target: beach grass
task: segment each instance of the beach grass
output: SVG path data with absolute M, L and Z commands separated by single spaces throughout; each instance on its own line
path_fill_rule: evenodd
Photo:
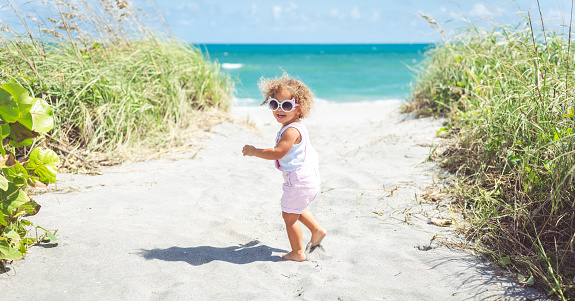
M 224 117 L 221 113 L 229 109 L 234 84 L 227 75 L 219 72 L 219 65 L 211 61 L 197 48 L 170 35 L 167 25 L 161 32 L 150 24 L 162 24 L 161 15 L 153 16 L 125 1 L 100 0 L 95 2 L 81 1 L 60 1 L 48 4 L 41 1 L 32 1 L 19 8 L 15 2 L 7 1 L 18 22 L 0 23 L 2 31 L 0 53 L 0 81 L 19 83 L 35 95 L 48 101 L 54 107 L 56 128 L 43 141 L 63 154 L 71 166 L 95 164 L 104 158 L 116 162 L 132 159 L 143 154 L 152 154 L 187 145 L 198 132 Z
M 515 273 L 520 284 L 538 286 L 557 298 L 564 300 L 575 298 L 575 139 L 574 56 L 570 35 L 564 36 L 548 30 L 538 22 L 538 30 L 534 31 L 531 16 L 526 14 L 524 21 L 517 26 L 498 26 L 488 31 L 472 25 L 427 52 L 425 62 L 418 71 L 417 80 L 413 90 L 413 100 L 405 106 L 405 111 L 414 111 L 423 116 L 445 116 L 448 120 L 441 132 L 451 138 L 452 145 L 443 153 L 442 166 L 456 174 L 458 180 L 453 189 L 460 208 L 471 225 L 463 230 L 469 239 L 477 243 L 477 248 L 501 265 Z

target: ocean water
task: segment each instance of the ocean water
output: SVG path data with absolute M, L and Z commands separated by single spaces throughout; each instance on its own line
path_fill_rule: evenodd
M 341 102 L 357 102 L 407 99 L 410 95 L 410 85 L 416 76 L 411 68 L 421 63 L 425 50 L 429 48 L 430 44 L 234 44 L 208 44 L 199 46 L 211 59 L 219 62 L 222 71 L 228 73 L 237 82 L 234 105 L 245 106 L 255 106 L 262 102 L 262 95 L 257 85 L 261 77 L 265 78 L 281 76 L 284 71 L 292 76 L 301 80 L 313 91 L 318 101 Z

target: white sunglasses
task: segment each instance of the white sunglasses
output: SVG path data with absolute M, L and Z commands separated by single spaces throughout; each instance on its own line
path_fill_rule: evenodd
M 269 104 L 269 108 L 273 111 L 276 111 L 281 108 L 283 112 L 290 112 L 294 110 L 295 108 L 299 106 L 299 104 L 295 103 L 295 99 L 293 98 L 290 100 L 286 100 L 280 103 L 277 99 L 269 97 L 268 100 Z

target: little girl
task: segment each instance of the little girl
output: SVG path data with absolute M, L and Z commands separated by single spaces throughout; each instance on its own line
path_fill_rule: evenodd
M 264 95 L 265 99 L 261 105 L 268 104 L 274 117 L 282 126 L 277 135 L 275 148 L 259 149 L 251 145 L 244 145 L 243 150 L 243 156 L 254 156 L 264 159 L 275 160 L 275 166 L 282 171 L 284 182 L 281 202 L 282 214 L 285 224 L 292 251 L 282 256 L 284 260 L 304 261 L 306 257 L 303 246 L 303 235 L 298 220 L 304 224 L 311 232 L 311 239 L 308 247 L 312 250 L 318 246 L 326 235 L 327 231 L 321 227 L 307 207 L 316 197 L 320 191 L 320 185 L 318 165 L 318 155 L 313 147 L 306 128 L 300 120 L 308 116 L 313 102 L 312 92 L 301 81 L 290 78 L 286 73 L 282 77 L 273 79 L 262 79 L 259 86 Z

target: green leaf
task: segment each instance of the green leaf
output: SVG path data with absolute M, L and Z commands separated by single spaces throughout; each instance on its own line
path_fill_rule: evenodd
M 35 174 L 39 177 L 40 182 L 47 183 L 55 183 L 56 179 L 57 169 L 57 163 L 59 162 L 59 158 L 55 152 L 51 150 L 38 147 L 33 150 L 30 155 L 29 161 L 25 165 L 26 169 L 33 170 Z
M 11 184 L 7 191 L 0 191 L 0 208 L 5 212 L 11 214 L 17 210 L 20 206 L 30 201 L 28 195 L 19 187 L 15 185 Z
M 16 161 L 14 165 L 12 167 L 4 169 L 4 175 L 8 181 L 12 183 L 17 186 L 21 186 L 26 184 L 30 177 L 27 170 L 17 161 Z
M 3 234 L 4 237 L 9 238 L 15 240 L 20 240 L 21 238 L 19 234 L 13 230 L 11 229 L 6 229 Z
M 509 256 L 505 256 L 507 257 L 503 257 L 499 259 L 499 264 L 503 266 L 511 264 L 511 261 Z
M 16 161 L 13 155 L 11 154 L 7 154 L 9 155 L 1 156 L 0 157 L 0 168 L 9 168 L 15 165 L 16 163 Z
M 53 242 L 58 241 L 57 237 L 53 234 L 49 232 L 46 232 L 46 235 L 50 240 L 51 241 Z
M 4 121 L 10 123 L 18 121 L 19 115 L 18 106 L 16 102 L 14 101 L 14 97 L 7 91 L 1 88 L 0 89 L 0 115 Z
M 39 98 L 35 98 L 31 108 L 28 114 L 30 117 L 31 123 L 29 128 L 36 132 L 43 133 L 50 131 L 54 127 L 53 120 L 53 113 L 51 108 L 48 103 L 44 100 Z
M 33 238 L 25 238 L 21 240 L 22 244 L 27 245 L 32 245 L 37 242 L 37 239 Z
M 17 122 L 15 123 L 10 124 L 10 131 L 9 138 L 14 141 L 18 143 L 20 143 L 26 140 L 34 138 L 38 136 L 39 135 L 38 133 L 31 130 L 31 129 L 20 123 Z
M 18 84 L 14 83 L 8 83 L 1 86 L 2 89 L 6 91 L 12 95 L 12 101 L 16 103 L 17 109 L 17 119 L 13 121 L 5 120 L 10 123 L 16 121 L 17 121 L 23 118 L 29 112 L 32 105 L 32 99 L 29 95 L 27 90 Z
M 10 125 L 7 123 L 4 123 L 0 124 L 0 138 L 3 139 L 7 137 L 10 133 Z
M 7 222 L 5 218 L 4 219 L 4 215 L 5 217 L 4 212 L 0 211 L 0 225 L 5 226 L 7 226 Z
M 8 181 L 4 176 L 0 174 L 0 190 L 5 191 L 8 189 L 8 185 L 9 185 Z
M 24 204 L 19 208 L 22 209 L 24 211 L 24 215 L 22 216 L 31 216 L 36 215 L 39 211 L 41 207 L 38 203 L 31 199 L 30 200 L 30 201 Z
M 12 248 L 6 239 L 2 237 L 0 237 L 0 259 L 5 259 L 14 260 L 22 258 L 23 254 L 16 249 Z
M 9 144 L 15 148 L 23 147 L 24 146 L 28 146 L 32 144 L 34 140 L 35 139 L 26 139 L 19 143 L 13 140 L 10 140 Z
M 526 275 L 518 274 L 517 276 L 517 280 L 519 284 L 526 286 L 530 286 L 534 285 L 534 279 L 533 275 L 529 275 L 529 277 L 524 276 Z

